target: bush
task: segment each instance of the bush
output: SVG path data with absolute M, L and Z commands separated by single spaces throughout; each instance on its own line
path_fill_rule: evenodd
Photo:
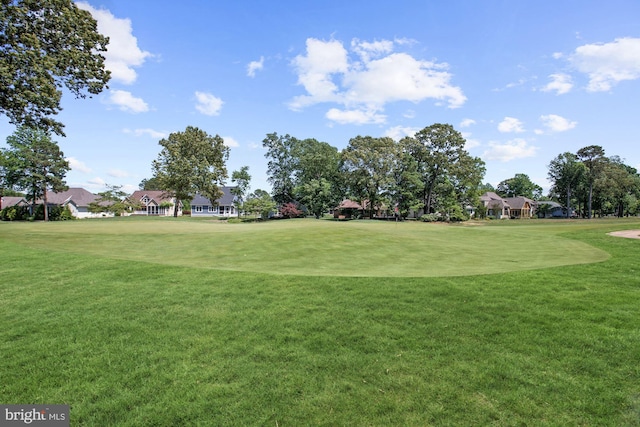
M 0 220 L 7 221 L 15 221 L 26 220 L 29 214 L 29 208 L 25 206 L 12 206 L 5 208 L 0 211 Z
M 423 214 L 420 218 L 421 221 L 426 222 L 435 222 L 439 220 L 440 219 L 440 215 L 436 213 L 432 213 L 428 214 Z
M 280 208 L 279 213 L 285 218 L 294 218 L 299 217 L 303 215 L 303 213 L 295 204 L 290 202 L 285 204 Z

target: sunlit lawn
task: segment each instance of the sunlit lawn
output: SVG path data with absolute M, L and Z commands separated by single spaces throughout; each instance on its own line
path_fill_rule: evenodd
M 640 283 L 638 261 L 640 241 L 607 236 L 607 231 L 640 228 L 640 220 L 494 222 L 475 226 L 363 221 L 342 222 L 305 220 L 230 225 L 219 221 L 123 218 L 62 223 L 0 223 L 0 403 L 65 403 L 71 405 L 71 425 L 120 426 L 241 425 L 640 425 Z

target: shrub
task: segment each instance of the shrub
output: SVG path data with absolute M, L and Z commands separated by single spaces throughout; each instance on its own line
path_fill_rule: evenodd
M 303 215 L 303 212 L 294 204 L 296 203 L 289 202 L 280 207 L 279 213 L 285 218 L 294 218 L 299 217 Z
M 421 221 L 426 222 L 434 222 L 438 221 L 440 217 L 439 214 L 435 213 L 432 213 L 428 214 L 423 214 L 420 218 Z

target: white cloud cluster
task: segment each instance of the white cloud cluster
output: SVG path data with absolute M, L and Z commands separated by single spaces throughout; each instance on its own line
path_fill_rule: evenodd
M 588 75 L 589 79 L 587 90 L 591 92 L 608 91 L 615 85 L 622 81 L 640 79 L 640 38 L 625 37 L 616 39 L 612 42 L 601 44 L 588 44 L 578 47 L 568 59 L 577 70 Z
M 393 52 L 395 47 L 407 42 L 386 40 L 371 42 L 361 41 L 355 38 L 350 45 L 352 56 L 340 40 L 327 41 L 310 38 L 306 40 L 306 53 L 295 57 L 292 64 L 298 76 L 298 83 L 304 87 L 306 94 L 295 97 L 289 104 L 291 109 L 298 110 L 319 103 L 336 103 L 343 108 L 330 108 L 326 114 L 327 118 L 338 123 L 385 123 L 386 117 L 383 113 L 385 104 L 396 101 L 420 102 L 426 99 L 434 99 L 447 102 L 450 108 L 460 107 L 467 100 L 460 88 L 450 84 L 451 76 L 447 64 L 419 60 L 406 53 Z
M 73 157 L 68 157 L 65 160 L 69 163 L 70 169 L 77 172 L 86 173 L 90 173 L 92 170 L 81 161 Z
M 498 130 L 503 133 L 519 133 L 524 132 L 523 123 L 519 119 L 511 117 L 505 117 L 502 122 L 500 122 L 498 126 Z
M 553 132 L 563 132 L 575 128 L 577 122 L 569 120 L 563 117 L 558 115 L 551 114 L 549 115 L 541 115 L 540 119 L 546 128 Z
M 534 157 L 539 147 L 529 145 L 527 141 L 521 138 L 517 138 L 503 144 L 492 142 L 489 143 L 489 149 L 484 152 L 481 157 L 488 160 L 496 160 L 502 162 L 506 162 L 522 158 Z
M 248 64 L 247 69 L 247 76 L 251 77 L 255 77 L 256 72 L 263 69 L 264 63 L 264 58 L 265 57 L 261 56 L 259 61 L 252 61 Z
M 413 137 L 416 133 L 420 131 L 421 129 L 417 127 L 410 127 L 396 126 L 388 129 L 384 134 L 384 136 L 392 138 L 395 141 L 399 141 L 407 136 Z
M 103 9 L 96 9 L 86 2 L 77 2 L 76 4 L 80 9 L 87 10 L 96 20 L 98 24 L 98 32 L 109 37 L 109 43 L 105 55 L 105 67 L 111 71 L 112 79 L 121 83 L 128 84 L 134 83 L 137 77 L 134 67 L 138 67 L 142 65 L 148 57 L 153 56 L 149 52 L 141 50 L 138 46 L 137 39 L 132 33 L 132 28 L 131 21 L 127 19 L 116 18 L 109 10 Z
M 573 87 L 572 77 L 570 75 L 562 73 L 557 73 L 549 76 L 550 80 L 551 80 L 542 90 L 546 92 L 550 92 L 555 91 L 557 95 L 568 93 Z
M 143 99 L 139 98 L 133 96 L 130 92 L 121 90 L 111 90 L 108 98 L 106 102 L 109 104 L 117 106 L 120 110 L 132 113 L 137 113 L 146 112 L 150 109 L 147 104 Z
M 201 113 L 208 116 L 215 116 L 219 115 L 224 101 L 210 93 L 196 91 L 195 94 L 197 102 L 196 109 Z
M 152 138 L 157 139 L 162 139 L 168 136 L 168 132 L 157 131 L 153 129 L 149 128 L 140 128 L 132 130 L 128 129 L 124 129 L 123 132 L 128 134 L 132 134 L 137 137 L 146 135 Z
M 239 147 L 240 144 L 234 138 L 227 136 L 222 137 L 225 144 L 224 145 L 228 147 Z

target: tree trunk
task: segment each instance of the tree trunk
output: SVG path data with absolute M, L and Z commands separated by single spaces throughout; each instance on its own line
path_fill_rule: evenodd
M 179 205 L 177 198 L 176 199 L 174 205 L 174 215 L 173 215 L 176 219 L 178 215 L 178 203 Z
M 589 192 L 588 201 L 588 219 L 591 219 L 592 217 L 592 200 L 593 184 L 594 183 L 590 182 Z
M 45 186 L 43 194 L 44 214 L 44 221 L 47 222 L 48 220 L 48 209 L 47 194 L 47 190 L 46 186 Z

